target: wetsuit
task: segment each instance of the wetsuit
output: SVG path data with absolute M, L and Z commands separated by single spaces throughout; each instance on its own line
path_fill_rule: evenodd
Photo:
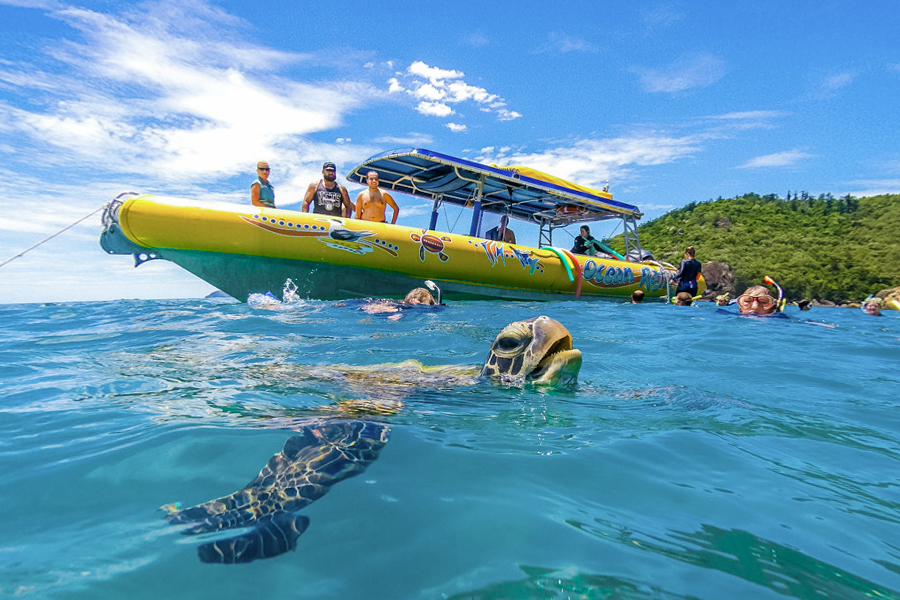
M 693 296 L 697 294 L 698 286 L 697 279 L 701 272 L 701 263 L 695 259 L 691 259 L 682 261 L 678 270 L 672 278 L 678 282 L 676 290 L 676 294 L 680 292 L 688 292 Z
M 266 207 L 272 208 L 276 208 L 274 201 L 274 188 L 269 182 L 265 181 L 258 177 L 252 184 L 259 184 L 260 188 L 259 197 L 259 202 Z
M 589 255 L 593 255 L 596 253 L 597 249 L 595 238 L 589 235 L 586 238 L 580 235 L 575 237 L 574 245 L 571 251 L 574 254 Z
M 312 212 L 322 214 L 339 217 L 343 216 L 343 198 L 340 184 L 337 184 L 330 190 L 324 186 L 324 182 L 320 180 L 312 199 L 313 203 L 313 208 Z

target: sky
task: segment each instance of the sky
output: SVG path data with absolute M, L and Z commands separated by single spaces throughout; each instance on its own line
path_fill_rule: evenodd
M 490 164 L 529 166 L 590 187 L 608 186 L 615 200 L 640 207 L 645 223 L 685 204 L 751 193 L 785 195 L 789 192 L 863 196 L 900 192 L 900 8 L 894 0 L 851 1 L 757 0 L 747 3 L 708 1 L 409 2 L 397 0 L 382 6 L 359 2 L 202 1 L 127 3 L 110 0 L 70 3 L 51 0 L 0 0 L 0 263 L 0 303 L 203 297 L 214 289 L 168 261 L 152 261 L 135 269 L 129 256 L 108 256 L 99 248 L 100 208 L 123 191 L 247 204 L 257 160 L 268 160 L 279 208 L 299 209 L 306 186 L 320 177 L 323 161 L 333 161 L 352 198 L 363 188 L 345 181 L 346 173 L 370 156 L 392 149 L 418 147 Z M 401 225 L 427 227 L 430 203 L 398 193 Z M 536 244 L 536 227 L 513 222 L 520 243 Z M 467 217 L 449 213 L 442 226 L 467 233 Z M 553 244 L 569 248 L 574 231 L 557 230 Z M 81 222 L 34 249 L 29 248 L 86 217 Z M 597 224 L 601 237 L 622 231 Z

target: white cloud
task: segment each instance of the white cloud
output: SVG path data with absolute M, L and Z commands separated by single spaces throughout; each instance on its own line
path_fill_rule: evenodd
M 851 84 L 857 75 L 848 71 L 827 76 L 822 83 L 821 90 L 826 93 L 834 92 Z
M 702 54 L 683 58 L 662 69 L 650 69 L 638 67 L 630 69 L 638 75 L 645 90 L 651 92 L 675 93 L 698 87 L 707 87 L 722 78 L 726 72 L 726 63 L 722 60 L 709 54 Z
M 555 32 L 549 32 L 547 41 L 538 48 L 536 52 L 558 52 L 562 53 L 577 52 L 596 52 L 598 48 L 594 45 L 579 37 L 575 37 L 567 34 Z
M 391 78 L 388 80 L 389 86 L 389 93 L 394 93 L 404 91 L 407 89 L 403 87 L 396 78 Z
M 446 70 L 435 67 L 430 67 L 422 61 L 415 61 L 408 67 L 407 72 L 411 75 L 427 79 L 434 85 L 441 85 L 445 79 L 458 79 L 464 76 L 463 72 L 452 70 Z
M 378 138 L 372 141 L 378 144 L 386 144 L 404 146 L 427 146 L 434 143 L 433 137 L 427 134 L 412 133 L 407 136 L 387 136 Z
M 417 99 L 434 102 L 442 100 L 448 96 L 446 88 L 439 89 L 431 84 L 424 84 L 414 91 L 413 94 Z
M 496 114 L 499 120 L 504 121 L 522 117 L 520 113 L 506 109 L 505 100 L 481 87 L 468 84 L 462 79 L 466 76 L 462 71 L 442 69 L 430 66 L 421 61 L 415 61 L 403 72 L 388 80 L 389 93 L 404 92 L 415 99 L 420 101 L 415 108 L 419 113 L 431 116 L 446 117 L 456 113 L 451 105 L 473 102 L 481 111 Z
M 272 161 L 310 146 L 304 136 L 338 127 L 346 114 L 380 93 L 366 85 L 352 82 L 308 85 L 277 76 L 279 67 L 305 62 L 309 57 L 241 43 L 234 30 L 238 20 L 202 3 L 151 5 L 152 12 L 113 16 L 71 7 L 53 14 L 80 33 L 80 43 L 65 41 L 47 50 L 56 64 L 43 71 L 31 63 L 18 65 L 7 62 L 0 78 L 6 85 L 47 91 L 48 101 L 19 106 L 0 102 L 1 130 L 32 141 L 30 152 L 55 149 L 43 156 L 46 162 L 112 165 L 121 156 L 119 170 L 163 179 L 200 181 L 240 171 L 263 155 Z
M 450 123 L 446 123 L 445 126 L 453 132 L 456 133 L 464 132 L 467 130 L 467 126 L 463 124 Z
M 663 29 L 667 29 L 672 27 L 682 20 L 682 14 L 676 11 L 674 7 L 667 5 L 663 5 L 644 10 L 641 19 L 646 29 L 646 34 L 653 34 Z
M 481 32 L 477 31 L 478 32 L 471 33 L 464 38 L 464 43 L 470 46 L 478 48 L 483 47 L 489 44 L 490 42 L 489 38 Z
M 672 137 L 661 134 L 648 133 L 607 139 L 582 139 L 563 146 L 537 153 L 509 152 L 509 147 L 498 150 L 492 147 L 483 148 L 476 160 L 503 165 L 525 165 L 583 185 L 601 188 L 607 179 L 620 182 L 627 179 L 635 167 L 656 165 L 670 163 L 691 156 L 700 149 L 700 139 L 695 137 Z
M 513 120 L 522 116 L 520 113 L 501 108 L 497 112 L 499 120 L 504 121 Z
M 766 168 L 791 166 L 804 159 L 812 157 L 812 155 L 795 150 L 790 150 L 757 157 L 752 159 L 737 168 Z
M 768 110 L 758 110 L 754 111 L 740 111 L 704 117 L 700 120 L 709 120 L 716 124 L 718 128 L 725 130 L 734 130 L 741 131 L 761 128 L 772 129 L 776 127 L 775 120 L 786 117 L 791 113 L 779 111 Z
M 752 120 L 776 118 L 785 116 L 788 114 L 780 111 L 770 111 L 758 110 L 754 111 L 732 112 L 719 115 L 714 115 L 708 118 L 714 119 L 727 120 Z
M 447 104 L 439 102 L 429 102 L 423 101 L 416 106 L 416 110 L 421 113 L 430 116 L 445 117 L 455 113 Z
M 841 195 L 848 193 L 857 197 L 865 197 L 889 194 L 896 194 L 900 193 L 900 179 L 884 179 L 880 180 L 860 180 L 850 182 L 847 184 L 853 188 L 845 190 Z

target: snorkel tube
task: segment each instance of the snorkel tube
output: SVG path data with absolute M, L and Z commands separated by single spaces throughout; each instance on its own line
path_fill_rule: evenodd
M 439 287 L 433 281 L 429 280 L 425 280 L 424 284 L 430 290 L 435 293 L 436 297 L 436 301 L 438 305 L 443 305 L 442 298 L 442 293 Z
M 778 291 L 778 298 L 776 302 L 776 312 L 783 312 L 786 302 L 783 290 L 779 284 L 775 282 L 772 278 L 768 276 L 763 277 L 764 282 L 775 287 Z

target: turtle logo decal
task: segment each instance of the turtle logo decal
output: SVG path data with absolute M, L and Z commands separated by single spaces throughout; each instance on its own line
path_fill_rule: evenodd
M 448 236 L 437 236 L 427 233 L 427 230 L 421 230 L 421 235 L 416 233 L 411 233 L 410 237 L 413 241 L 421 244 L 419 250 L 419 257 L 421 261 L 425 261 L 426 252 L 430 253 L 437 254 L 441 262 L 446 262 L 450 257 L 443 252 L 446 243 L 452 242 L 452 238 Z

